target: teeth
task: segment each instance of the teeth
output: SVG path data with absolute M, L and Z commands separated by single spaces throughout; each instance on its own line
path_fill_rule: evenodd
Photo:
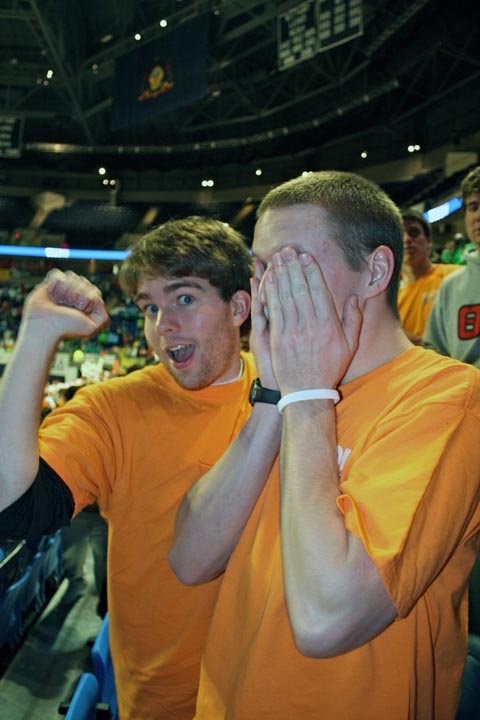
M 178 354 L 180 351 L 189 346 L 186 344 L 180 344 L 178 345 L 173 347 L 169 349 L 169 353 L 171 357 L 175 360 L 177 360 Z

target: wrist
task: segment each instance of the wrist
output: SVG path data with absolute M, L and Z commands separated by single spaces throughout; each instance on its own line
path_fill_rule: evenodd
M 340 395 L 336 389 L 328 388 L 313 388 L 315 389 L 310 389 L 292 392 L 283 395 L 277 404 L 278 411 L 281 415 L 285 407 L 293 403 L 315 400 L 320 400 L 333 401 L 334 405 L 338 403 L 340 399 Z
M 62 336 L 55 331 L 53 323 L 45 321 L 33 319 L 25 319 L 20 325 L 17 337 L 15 342 L 15 346 L 21 347 L 23 352 L 30 352 L 35 353 L 36 358 L 50 355 L 54 352 Z

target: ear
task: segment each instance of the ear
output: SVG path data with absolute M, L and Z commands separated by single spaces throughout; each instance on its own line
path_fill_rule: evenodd
M 389 285 L 394 269 L 394 258 L 392 250 L 386 246 L 383 245 L 376 248 L 370 255 L 367 260 L 368 271 L 367 272 L 367 285 L 365 289 L 365 298 L 372 298 L 386 291 Z
M 247 319 L 250 313 L 251 299 L 248 292 L 240 289 L 233 294 L 229 302 L 230 307 L 232 314 L 233 323 L 235 327 L 240 327 Z

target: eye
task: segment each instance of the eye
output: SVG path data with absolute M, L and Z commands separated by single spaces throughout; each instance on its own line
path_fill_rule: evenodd
M 194 297 L 190 295 L 186 294 L 182 294 L 177 298 L 177 302 L 181 305 L 189 305 L 193 303 L 194 301 Z
M 410 228 L 407 232 L 410 237 L 415 238 L 419 237 L 419 236 L 421 232 L 418 228 Z
M 148 304 L 141 308 L 144 315 L 148 317 L 156 316 L 158 314 L 158 310 L 159 310 L 158 306 L 154 304 Z

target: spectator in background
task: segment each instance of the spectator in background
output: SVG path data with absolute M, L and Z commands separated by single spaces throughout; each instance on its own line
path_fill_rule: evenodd
M 480 165 L 468 173 L 461 183 L 462 206 L 464 210 L 466 233 L 471 245 L 465 252 L 466 265 L 444 281 L 432 308 L 425 334 L 425 345 L 440 353 L 480 367 Z
M 447 240 L 441 253 L 441 262 L 448 264 L 449 263 L 460 265 L 465 265 L 466 261 L 464 254 L 465 250 L 472 246 L 470 242 L 469 244 L 466 237 L 461 233 L 455 233 L 453 237 L 449 240 Z
M 417 345 L 422 343 L 425 328 L 437 291 L 445 277 L 459 268 L 452 264 L 433 264 L 431 258 L 432 246 L 431 227 L 421 212 L 415 209 L 402 210 L 404 233 L 404 245 L 405 251 L 401 283 L 398 295 L 398 308 L 403 327 L 410 340 Z
M 0 388 L 0 533 L 7 537 L 37 536 L 69 524 L 71 517 L 96 500 L 108 524 L 108 602 L 111 647 L 121 720 L 191 720 L 194 713 L 201 654 L 221 580 L 199 588 L 183 588 L 170 569 L 166 558 L 173 539 L 175 514 L 185 492 L 220 456 L 249 416 L 248 391 L 256 372 L 250 355 L 240 351 L 240 336 L 249 329 L 251 257 L 241 235 L 218 220 L 194 217 L 165 223 L 136 242 L 121 269 L 122 284 L 143 313 L 145 335 L 161 362 L 134 372 L 80 389 L 66 405 L 49 413 L 38 432 L 37 414 L 51 358 L 62 336 L 86 337 L 94 334 L 109 320 L 100 291 L 85 278 L 55 270 L 29 294 L 25 304 L 19 335 Z

